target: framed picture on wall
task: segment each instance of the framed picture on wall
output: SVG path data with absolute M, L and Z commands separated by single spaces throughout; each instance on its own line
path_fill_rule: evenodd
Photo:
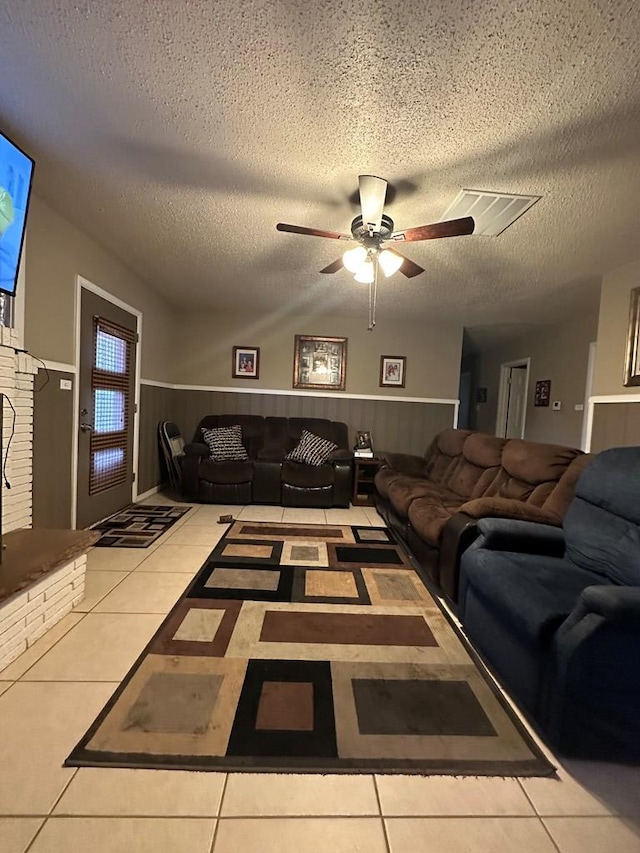
M 393 356 L 383 355 L 380 359 L 380 366 L 379 387 L 405 387 L 406 357 L 402 356 Z
M 623 382 L 625 387 L 640 385 L 640 286 L 631 290 L 629 319 L 627 335 L 626 349 L 625 368 Z
M 327 337 L 300 335 L 295 335 L 293 383 L 293 388 L 311 389 L 344 390 L 346 379 L 347 338 L 339 337 Z
M 259 378 L 260 347 L 253 347 L 233 346 L 232 378 L 257 379 Z
M 550 396 L 551 380 L 538 380 L 535 385 L 534 406 L 541 407 L 548 407 L 550 403 Z

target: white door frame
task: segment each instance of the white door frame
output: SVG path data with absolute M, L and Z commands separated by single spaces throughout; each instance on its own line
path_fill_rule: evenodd
M 136 360 L 134 388 L 133 451 L 132 462 L 133 470 L 132 503 L 138 496 L 139 420 L 141 373 L 142 312 L 82 277 L 78 274 L 76 281 L 74 313 L 75 317 L 74 335 L 75 381 L 75 392 L 73 400 L 72 461 L 71 528 L 76 529 L 77 513 L 78 442 L 79 422 L 79 410 L 80 344 L 81 292 L 83 288 L 135 316 L 138 339 L 136 351 Z
M 597 346 L 597 342 L 591 342 L 589 346 L 586 381 L 585 388 L 585 395 L 580 448 L 585 452 L 589 452 L 591 437 L 591 429 L 592 425 L 591 420 L 590 399 L 592 391 Z
M 525 430 L 527 406 L 531 357 L 524 358 L 502 363 L 500 369 L 498 399 L 495 434 L 499 437 L 505 437 L 506 427 L 507 403 L 509 396 L 509 388 L 508 384 L 510 369 L 514 367 L 525 367 L 526 371 L 525 386 L 525 402 L 523 409 L 520 433 L 520 437 L 524 439 Z

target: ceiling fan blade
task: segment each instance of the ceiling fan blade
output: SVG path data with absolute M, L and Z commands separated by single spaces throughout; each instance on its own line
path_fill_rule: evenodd
M 346 240 L 350 241 L 353 239 L 351 235 L 338 232 L 328 231 L 283 223 L 277 223 L 276 228 L 279 231 L 331 239 Z
M 344 266 L 342 258 L 340 258 L 335 261 L 324 268 L 320 270 L 320 273 L 326 274 L 330 274 L 338 272 Z
M 426 270 L 399 252 L 389 249 L 392 253 L 402 258 L 402 264 L 399 268 L 399 272 L 400 272 L 407 277 L 413 277 L 419 275 Z
M 475 225 L 474 221 L 471 216 L 462 218 L 441 222 L 395 232 L 390 237 L 391 240 L 408 242 L 442 238 L 447 237 L 469 235 L 473 233 Z
M 359 175 L 359 190 L 363 221 L 363 225 L 372 227 L 373 232 L 379 232 L 381 228 L 382 218 L 387 188 L 387 181 L 378 177 L 370 175 Z

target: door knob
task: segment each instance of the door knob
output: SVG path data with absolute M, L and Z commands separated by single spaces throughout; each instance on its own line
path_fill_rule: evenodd
M 94 427 L 92 425 L 85 423 L 80 423 L 80 430 L 84 432 L 89 432 L 93 431 Z

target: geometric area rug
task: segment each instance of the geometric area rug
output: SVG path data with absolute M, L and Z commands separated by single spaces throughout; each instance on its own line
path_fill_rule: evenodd
M 385 528 L 339 525 L 282 524 L 235 521 L 225 533 L 109 701 L 66 761 L 64 766 L 86 766 L 293 773 L 379 773 L 522 776 L 549 776 L 555 771 L 501 695 L 420 578 L 410 557 Z
M 100 538 L 93 547 L 110 547 L 145 548 L 149 546 L 168 530 L 175 522 L 191 509 L 191 507 L 181 508 L 176 506 L 132 504 L 98 524 L 94 525 L 92 529 L 102 532 Z

